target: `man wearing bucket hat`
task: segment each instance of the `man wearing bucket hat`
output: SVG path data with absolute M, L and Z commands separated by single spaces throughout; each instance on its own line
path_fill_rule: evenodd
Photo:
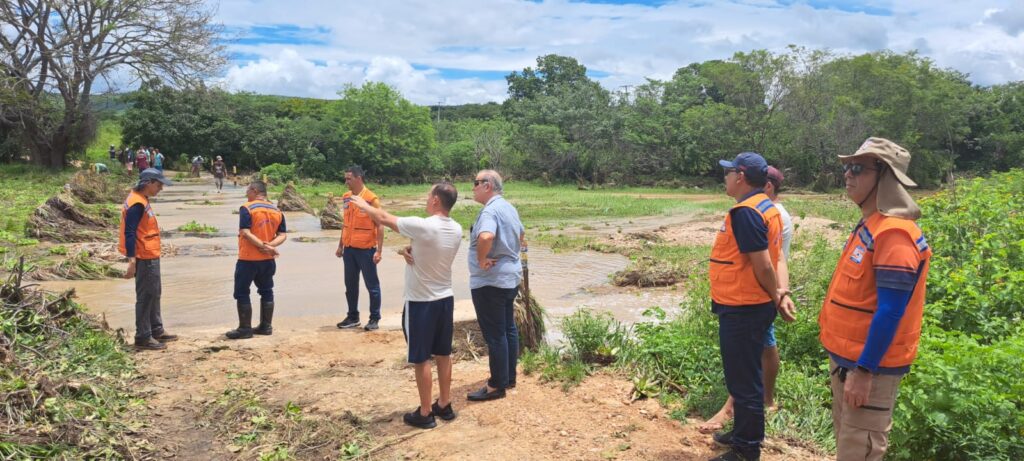
M 833 421 L 837 444 L 837 460 L 881 460 L 885 455 L 899 383 L 916 356 L 920 335 L 927 275 L 932 252 L 915 220 L 920 217 L 920 210 L 905 188 L 917 186 L 906 174 L 911 157 L 908 151 L 890 140 L 870 137 L 853 154 L 839 156 L 842 161 L 847 194 L 861 209 L 862 218 L 849 237 L 836 268 L 819 316 L 820 339 L 830 358 Z
M 721 160 L 718 164 L 725 169 L 726 194 L 736 200 L 716 237 L 711 253 L 709 273 L 713 312 L 718 316 L 720 349 L 727 388 L 734 401 L 734 425 L 732 431 L 715 433 L 713 437 L 716 443 L 732 449 L 712 461 L 743 461 L 758 460 L 764 435 L 764 391 L 762 383 L 762 356 L 768 331 L 778 311 L 787 322 L 795 319 L 790 292 L 780 289 L 776 273 L 777 264 L 781 257 L 782 237 L 782 221 L 778 210 L 764 191 L 768 178 L 768 166 L 762 155 L 744 151 L 732 161 Z
M 136 321 L 135 348 L 141 350 L 158 350 L 167 348 L 163 343 L 176 340 L 178 336 L 167 333 L 163 326 L 160 305 L 161 292 L 160 265 L 161 248 L 160 231 L 155 215 L 150 205 L 150 198 L 155 196 L 162 190 L 164 185 L 173 185 L 159 170 L 152 168 L 141 170 L 139 179 L 122 205 L 119 235 L 119 252 L 128 259 L 128 266 L 124 278 L 134 278 L 136 294 L 135 315 Z

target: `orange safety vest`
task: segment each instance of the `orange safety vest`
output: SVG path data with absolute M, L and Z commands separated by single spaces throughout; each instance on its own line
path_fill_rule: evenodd
M 160 230 L 154 213 L 147 197 L 133 189 L 123 204 L 119 229 L 119 243 L 118 250 L 122 255 L 127 256 L 125 237 L 125 223 L 128 210 L 133 206 L 140 203 L 145 205 L 145 210 L 136 230 L 136 258 L 144 260 L 157 259 L 161 257 L 161 249 Z
M 745 207 L 755 210 L 764 221 L 768 229 L 768 248 L 772 265 L 776 267 L 781 248 L 782 221 L 780 213 L 765 193 L 756 193 L 733 206 L 728 213 L 722 226 L 716 237 L 711 253 L 709 273 L 712 299 L 719 304 L 729 306 L 742 306 L 762 304 L 772 301 L 772 297 L 762 289 L 757 279 L 749 257 L 741 253 L 732 230 L 731 219 L 731 209 Z
M 246 203 L 244 207 L 248 209 L 251 219 L 250 231 L 259 239 L 264 242 L 269 242 L 277 236 L 278 230 L 283 219 L 282 213 L 270 201 L 257 199 Z M 240 230 L 238 239 L 239 251 L 239 260 L 248 261 L 260 261 L 273 259 L 273 256 L 261 252 L 259 248 L 243 236 Z
M 343 195 L 343 231 L 341 237 L 342 246 L 360 249 L 367 249 L 377 247 L 378 227 L 368 215 L 356 206 L 349 203 L 352 194 L 350 190 Z M 359 195 L 371 205 L 379 198 L 365 186 Z
M 916 357 L 921 329 L 926 287 L 926 280 L 932 253 L 921 230 L 913 220 L 895 217 L 888 217 L 876 212 L 861 224 L 849 237 L 835 271 L 819 315 L 820 341 L 827 351 L 854 362 L 859 358 L 866 342 L 870 325 L 877 307 L 876 282 L 873 261 L 875 239 L 886 232 L 905 232 L 917 246 L 922 258 L 918 271 L 917 282 L 892 342 L 879 365 L 888 368 L 909 366 Z

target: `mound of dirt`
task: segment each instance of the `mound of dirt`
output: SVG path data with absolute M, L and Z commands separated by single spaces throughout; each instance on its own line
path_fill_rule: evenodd
M 326 205 L 320 213 L 321 229 L 342 229 L 343 218 L 341 212 L 333 196 L 328 196 Z
M 91 207 L 79 201 L 69 188 L 57 195 L 50 198 L 42 205 L 36 208 L 26 225 L 26 235 L 41 240 L 61 243 L 68 242 L 83 242 L 109 239 L 113 228 L 111 224 L 117 217 L 113 211 L 108 208 Z
M 293 185 L 290 182 L 285 188 L 280 197 L 277 206 L 280 211 L 300 211 L 315 215 L 314 211 L 304 199 L 299 195 Z
M 683 281 L 686 277 L 686 271 L 671 264 L 661 263 L 649 257 L 643 257 L 627 268 L 614 274 L 613 279 L 613 284 L 620 287 L 629 286 L 636 286 L 641 288 L 652 287 L 670 286 Z
M 126 184 L 123 188 L 118 184 L 127 180 L 119 181 L 119 177 L 97 173 L 91 170 L 83 170 L 72 176 L 68 184 L 72 194 L 81 201 L 88 204 L 111 203 L 119 203 L 128 193 Z

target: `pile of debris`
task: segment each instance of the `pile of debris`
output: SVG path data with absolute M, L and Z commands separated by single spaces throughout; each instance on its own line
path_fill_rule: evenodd
M 80 171 L 73 176 L 61 192 L 50 198 L 43 204 L 36 208 L 26 225 L 26 235 L 41 240 L 61 243 L 109 240 L 116 228 L 119 217 L 118 212 L 108 204 L 120 203 L 127 195 L 130 178 L 120 175 L 105 175 L 89 171 Z
M 315 211 L 297 191 L 292 183 L 288 183 L 279 198 L 277 206 L 280 211 L 300 211 L 315 215 Z
M 333 230 L 342 229 L 343 219 L 341 211 L 334 197 L 329 195 L 327 198 L 327 202 L 320 214 L 321 229 L 331 229 Z

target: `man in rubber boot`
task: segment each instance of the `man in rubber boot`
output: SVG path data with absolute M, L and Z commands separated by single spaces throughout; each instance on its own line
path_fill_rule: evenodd
M 719 340 L 726 385 L 734 401 L 734 430 L 713 434 L 714 441 L 731 449 L 712 461 L 758 461 L 764 436 L 764 392 L 762 380 L 762 360 L 765 338 L 778 310 L 786 321 L 794 320 L 794 307 L 787 291 L 780 289 L 776 270 L 782 247 L 782 220 L 778 210 L 764 191 L 768 178 L 768 165 L 760 154 L 744 151 L 732 161 L 721 160 L 719 164 L 724 169 L 726 194 L 736 200 L 715 239 L 711 254 L 709 273 L 713 311 L 719 319 Z
M 519 336 L 514 317 L 514 302 L 524 273 L 520 257 L 524 230 L 516 208 L 502 197 L 503 185 L 501 176 L 495 170 L 482 170 L 477 174 L 473 184 L 474 200 L 483 205 L 470 232 L 470 247 L 467 255 L 469 264 L 471 296 L 482 334 L 488 347 L 490 377 L 479 390 L 469 393 L 467 399 L 473 401 L 485 401 L 505 397 L 507 388 L 515 387 L 517 358 L 519 353 Z
M 136 293 L 135 316 L 136 323 L 135 348 L 141 350 L 159 350 L 167 348 L 164 343 L 178 339 L 176 335 L 168 334 L 163 326 L 160 307 L 161 289 L 160 266 L 161 246 L 160 231 L 155 214 L 150 205 L 150 198 L 155 196 L 167 185 L 173 184 L 154 168 L 141 171 L 139 180 L 123 203 L 120 222 L 118 251 L 128 259 L 128 266 L 124 278 L 134 278 Z
M 374 222 L 388 227 L 411 239 L 411 246 L 401 251 L 407 262 L 405 274 L 405 303 L 403 324 L 408 345 L 408 361 L 413 364 L 420 404 L 418 408 L 404 415 L 404 423 L 421 428 L 432 428 L 436 426 L 436 416 L 448 421 L 457 417 L 451 406 L 452 347 L 454 302 L 452 285 L 451 268 L 462 239 L 462 227 L 448 216 L 457 199 L 457 191 L 451 183 L 437 183 L 429 191 L 425 201 L 428 218 L 410 217 L 397 218 L 371 205 L 360 197 L 354 196 L 351 202 L 369 215 Z M 432 403 L 432 375 L 430 362 L 431 356 L 438 366 L 439 398 Z
M 922 213 L 905 188 L 917 186 L 907 175 L 911 156 L 907 150 L 886 139 L 872 137 L 867 139 L 854 154 L 841 156 L 847 195 L 861 210 L 862 218 L 849 237 L 839 260 L 819 315 L 820 341 L 830 357 L 832 408 L 838 460 L 882 460 L 886 452 L 893 410 L 901 378 L 909 371 L 918 349 L 931 250 L 916 221 Z
M 272 320 L 274 308 L 273 280 L 276 270 L 277 247 L 287 239 L 285 216 L 267 198 L 267 187 L 263 181 L 253 181 L 246 190 L 247 203 L 239 208 L 239 255 L 234 274 L 234 299 L 236 300 L 239 319 L 239 327 L 226 333 L 228 339 L 238 339 L 251 338 L 253 334 L 264 335 L 272 334 Z M 260 323 L 256 329 L 251 328 L 252 310 L 250 295 L 250 287 L 254 282 L 261 298 L 260 309 Z
M 381 289 L 376 267 L 382 258 L 384 230 L 382 226 L 373 222 L 369 215 L 358 207 L 351 204 L 352 197 L 358 196 L 375 208 L 380 209 L 380 199 L 364 184 L 364 172 L 360 166 L 352 166 L 345 173 L 345 181 L 349 191 L 343 195 L 343 227 L 336 256 L 343 259 L 345 291 L 347 306 L 347 317 L 335 326 L 341 329 L 354 328 L 360 326 L 360 315 L 358 309 L 359 287 L 359 277 L 361 272 L 370 298 L 370 318 L 364 330 L 376 330 L 381 316 Z

